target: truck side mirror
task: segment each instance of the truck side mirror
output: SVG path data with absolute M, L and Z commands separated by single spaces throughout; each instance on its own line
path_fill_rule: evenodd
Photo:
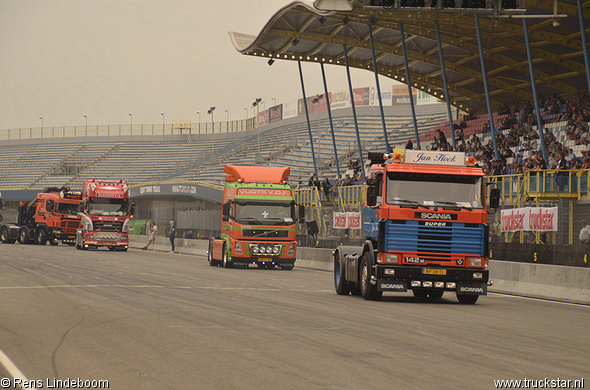
M 305 206 L 303 205 L 298 205 L 298 219 L 300 223 L 306 222 L 305 221 Z
M 54 210 L 54 202 L 50 200 L 49 199 L 46 203 L 46 210 L 49 212 L 53 212 Z
M 223 215 L 222 217 L 222 221 L 226 222 L 229 221 L 229 216 L 227 215 Z
M 222 206 L 222 214 L 225 218 L 225 216 L 229 216 L 230 212 L 230 204 L 228 203 L 224 203 Z
M 373 186 L 369 186 L 367 187 L 366 200 L 367 206 L 372 207 L 376 206 L 377 202 L 377 187 Z
M 498 188 L 493 188 L 490 190 L 489 203 L 489 207 L 492 208 L 497 208 L 499 207 L 500 193 L 500 189 Z
M 130 215 L 134 215 L 136 206 L 135 203 L 132 203 L 130 207 L 129 215 L 130 213 Z

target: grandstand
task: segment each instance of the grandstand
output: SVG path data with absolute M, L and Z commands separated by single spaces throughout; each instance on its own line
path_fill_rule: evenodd
M 291 182 L 306 181 L 314 171 L 307 121 L 304 115 L 272 123 L 256 129 L 239 132 L 191 135 L 152 135 L 93 137 L 42 138 L 7 140 L 0 145 L 0 168 L 4 174 L 0 178 L 0 190 L 41 189 L 45 187 L 67 185 L 73 188 L 81 188 L 83 180 L 89 178 L 127 180 L 131 185 L 151 181 L 176 180 L 200 181 L 220 185 L 224 179 L 223 169 L 225 164 L 291 166 Z M 327 112 L 310 116 L 316 163 L 320 177 L 334 178 L 337 173 Z M 355 126 L 351 109 L 340 109 L 332 112 L 341 175 L 345 175 L 349 159 L 358 159 Z M 385 150 L 381 118 L 378 107 L 357 107 L 357 117 L 363 154 L 370 150 Z M 402 106 L 385 107 L 386 126 L 390 148 L 402 147 L 409 138 L 414 139 L 413 121 L 408 107 Z M 446 107 L 441 104 L 417 106 L 417 119 L 419 134 L 425 134 L 444 122 L 447 117 Z

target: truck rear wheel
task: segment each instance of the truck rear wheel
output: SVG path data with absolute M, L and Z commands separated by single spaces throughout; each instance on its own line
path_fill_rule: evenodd
M 474 304 L 477 302 L 479 295 L 469 295 L 457 294 L 457 298 L 460 303 L 463 304 Z
M 9 230 L 7 226 L 5 226 L 0 229 L 0 241 L 3 243 L 14 243 L 15 241 L 14 239 L 10 239 Z
M 350 289 L 349 283 L 345 280 L 340 259 L 340 253 L 335 253 L 334 258 L 334 282 L 335 288 L 337 295 L 349 295 Z
M 360 274 L 361 294 L 365 300 L 379 300 L 382 295 L 382 291 L 377 291 L 377 286 L 371 283 L 372 271 L 372 266 L 371 255 L 369 252 L 365 252 L 362 259 L 360 270 Z
M 46 245 L 47 241 L 47 233 L 45 229 L 43 228 L 39 228 L 41 229 L 37 230 L 35 240 L 36 244 L 41 245 Z
M 25 244 L 29 243 L 28 233 L 28 229 L 26 227 L 22 227 L 19 232 L 18 241 L 21 244 Z

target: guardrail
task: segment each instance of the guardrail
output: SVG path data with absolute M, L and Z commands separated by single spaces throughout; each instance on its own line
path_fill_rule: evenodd
M 241 120 L 214 122 L 191 123 L 190 121 L 174 121 L 168 124 L 133 124 L 68 126 L 36 127 L 9 129 L 0 129 L 0 140 L 11 140 L 49 138 L 86 137 L 127 136 L 182 135 L 191 135 L 236 132 L 250 130 L 255 128 L 255 117 Z

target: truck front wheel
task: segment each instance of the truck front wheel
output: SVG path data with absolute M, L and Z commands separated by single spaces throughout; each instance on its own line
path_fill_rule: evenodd
M 46 245 L 47 241 L 47 233 L 45 229 L 44 228 L 40 228 L 36 233 L 36 237 L 35 238 L 36 244 L 41 245 Z
M 233 267 L 233 265 L 230 261 L 229 263 L 228 252 L 225 244 L 223 245 L 222 254 L 222 262 L 223 268 L 229 268 Z
M 372 266 L 371 255 L 369 252 L 365 252 L 362 259 L 360 270 L 360 274 L 361 294 L 365 300 L 378 300 L 382 297 L 382 292 L 377 290 L 377 286 L 371 283 L 372 271 Z
M 340 253 L 335 253 L 334 258 L 334 282 L 335 288 L 337 295 L 349 295 L 350 291 L 350 287 L 344 276 L 343 270 L 340 259 Z
M 215 266 L 219 265 L 219 263 L 218 261 L 213 259 L 213 241 L 211 240 L 209 241 L 208 254 L 208 261 L 210 266 Z

